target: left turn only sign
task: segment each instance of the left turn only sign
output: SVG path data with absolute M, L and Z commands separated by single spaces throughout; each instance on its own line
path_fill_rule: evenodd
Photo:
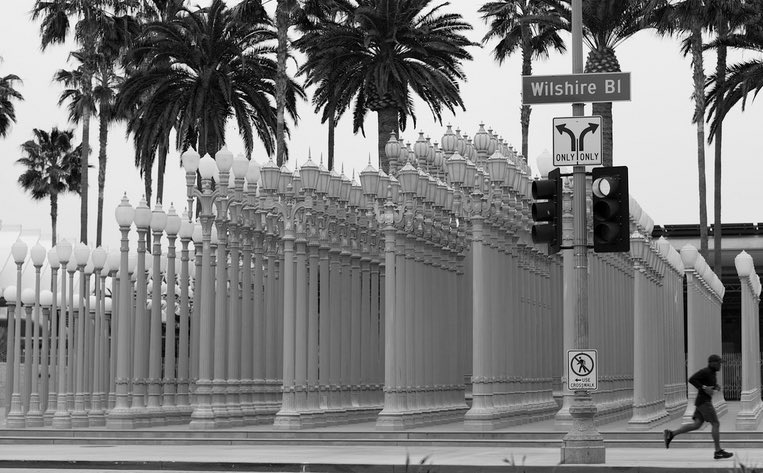
M 568 388 L 572 391 L 579 390 L 598 390 L 597 361 L 597 350 L 593 349 L 591 350 L 568 350 L 567 377 Z
M 553 119 L 553 166 L 592 165 L 602 165 L 602 116 L 583 116 L 581 117 L 557 117 Z

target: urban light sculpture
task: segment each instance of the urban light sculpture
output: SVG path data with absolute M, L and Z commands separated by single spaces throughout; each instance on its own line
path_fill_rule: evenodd
M 13 331 L 14 335 L 13 348 L 13 376 L 11 382 L 11 395 L 10 410 L 7 415 L 6 420 L 6 426 L 9 428 L 24 428 L 26 424 L 24 416 L 21 394 L 20 361 L 21 353 L 20 349 L 21 341 L 21 332 L 22 304 L 21 300 L 22 292 L 22 269 L 28 250 L 27 244 L 18 238 L 11 248 L 11 252 L 14 260 L 17 266 L 17 278 L 15 302 L 14 323 Z

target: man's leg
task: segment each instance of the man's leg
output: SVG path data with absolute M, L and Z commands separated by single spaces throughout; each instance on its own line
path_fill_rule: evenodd
M 695 417 L 693 420 L 693 423 L 684 425 L 677 429 L 673 431 L 671 431 L 672 437 L 685 433 L 699 429 L 703 424 L 703 420 Z
M 720 440 L 719 429 L 720 423 L 716 419 L 716 421 L 711 423 L 712 429 L 711 434 L 712 432 L 712 437 L 715 447 L 715 451 L 719 451 L 722 450 L 720 444 Z

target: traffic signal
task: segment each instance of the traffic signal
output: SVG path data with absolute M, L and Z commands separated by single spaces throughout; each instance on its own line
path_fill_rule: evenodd
M 592 178 L 593 225 L 594 243 L 594 251 L 598 253 L 617 252 L 629 252 L 630 246 L 629 208 L 628 183 L 628 169 L 625 165 L 616 167 L 599 167 L 593 169 Z
M 533 243 L 548 243 L 548 255 L 559 253 L 562 242 L 562 182 L 559 167 L 549 172 L 548 179 L 536 180 L 532 182 L 531 190 L 533 198 L 543 202 L 534 202 L 531 207 L 532 217 L 538 224 L 533 225 L 531 232 Z

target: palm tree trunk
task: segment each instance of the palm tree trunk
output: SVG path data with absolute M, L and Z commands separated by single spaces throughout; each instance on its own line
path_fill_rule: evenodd
M 389 163 L 385 151 L 385 147 L 391 133 L 394 132 L 397 136 L 399 133 L 399 129 L 398 112 L 396 108 L 392 107 L 387 107 L 377 111 L 378 129 L 378 140 L 379 166 L 383 169 L 385 173 L 389 173 Z
M 107 154 L 108 129 L 109 113 L 107 105 L 102 104 L 100 108 L 99 133 L 99 163 L 98 186 L 97 226 L 96 241 L 96 246 L 101 246 L 102 242 L 103 210 L 106 166 Z
M 714 272 L 721 278 L 722 264 L 721 258 L 722 242 L 722 229 L 721 212 L 722 196 L 721 192 L 722 186 L 722 139 L 723 119 L 721 118 L 718 122 L 714 138 L 715 142 L 714 177 L 714 242 L 713 265 Z M 717 50 L 717 62 L 716 66 L 717 88 L 719 92 L 716 102 L 718 105 L 718 117 L 723 117 L 725 112 L 723 88 L 725 81 L 727 50 L 726 46 L 720 45 Z M 721 21 L 718 30 L 719 39 L 725 39 L 729 30 L 725 22 Z
M 81 170 L 80 195 L 81 199 L 80 216 L 80 241 L 86 244 L 88 231 L 88 181 L 89 159 L 90 148 L 89 143 L 91 112 L 86 106 L 82 118 L 83 125 L 81 150 L 82 154 L 81 159 Z M 90 91 L 86 91 L 86 95 L 90 95 Z
M 530 37 L 531 33 L 527 25 L 522 25 L 522 32 L 523 41 L 522 50 L 522 75 L 527 76 L 532 75 L 532 47 L 530 43 Z M 521 132 L 522 138 L 522 154 L 527 160 L 529 151 L 528 146 L 529 127 L 531 111 L 531 107 L 528 105 L 522 105 L 520 113 Z
M 52 247 L 55 247 L 57 243 L 57 234 L 56 236 L 57 228 L 57 222 L 58 202 L 58 198 L 57 194 L 53 193 L 50 196 L 50 200 L 51 232 L 51 243 Z
M 279 168 L 285 160 L 285 117 L 286 85 L 287 81 L 286 66 L 288 41 L 289 13 L 284 0 L 278 0 L 276 11 L 277 41 L 277 59 L 276 96 L 277 125 L 276 134 L 276 161 Z
M 692 28 L 691 39 L 692 62 L 693 68 L 694 98 L 695 106 L 694 120 L 697 127 L 697 145 L 699 192 L 700 248 L 700 252 L 706 259 L 708 256 L 708 230 L 706 178 L 705 171 L 705 143 L 704 120 L 705 105 L 704 92 L 705 76 L 703 68 L 701 29 L 698 25 Z
M 334 159 L 335 137 L 335 132 L 336 124 L 334 111 L 332 110 L 328 120 L 328 169 L 333 171 L 334 167 Z
M 144 172 L 144 188 L 146 205 L 151 209 L 152 186 L 152 182 L 151 167 Z M 151 249 L 151 233 L 149 230 L 146 234 L 146 248 Z
M 593 115 L 600 115 L 602 118 L 602 166 L 613 166 L 613 130 L 612 105 L 611 101 L 606 103 L 594 103 L 592 106 L 592 111 Z
M 158 152 L 159 154 L 158 159 L 157 182 L 157 190 L 156 201 L 163 204 L 163 199 L 164 177 L 165 172 L 166 168 L 166 163 L 168 151 L 168 137 L 165 137 L 163 144 L 159 148 Z

